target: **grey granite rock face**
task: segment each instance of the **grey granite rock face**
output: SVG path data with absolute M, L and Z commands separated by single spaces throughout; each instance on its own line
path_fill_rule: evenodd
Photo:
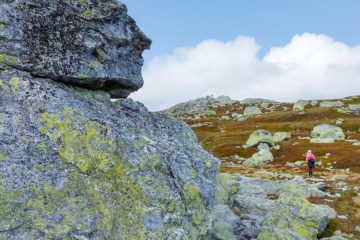
M 50 0 L 10 1 L 0 0 L 0 234 L 0 239 L 193 239 L 205 238 L 210 232 L 211 222 L 210 211 L 215 199 L 215 182 L 219 161 L 202 148 L 192 130 L 184 123 L 164 114 L 148 112 L 145 106 L 130 99 L 111 101 L 111 97 L 125 97 L 142 86 L 141 70 L 143 50 L 149 47 L 150 41 L 137 27 L 127 13 L 126 6 L 114 0 Z
M 125 98 L 111 103 L 109 93 L 68 86 L 50 79 L 34 78 L 29 73 L 16 70 L 4 70 L 0 76 L 0 211 L 0 239 L 7 239 L 193 239 L 197 239 L 207 234 L 211 225 L 210 209 L 215 199 L 215 178 L 220 161 L 202 149 L 192 130 L 184 123 L 164 114 L 151 113 L 141 104 Z
M 127 97 L 130 93 L 139 89 L 143 84 L 141 73 L 141 67 L 143 63 L 142 52 L 150 47 L 151 41 L 141 32 L 132 18 L 127 15 L 127 9 L 125 5 L 115 0 L 66 0 L 62 1 L 54 0 L 19 0 L 15 1 L 7 0 L 0 0 L 0 69 L 14 68 L 29 72 L 33 76 L 41 78 L 47 78 L 88 88 L 110 92 L 112 97 Z

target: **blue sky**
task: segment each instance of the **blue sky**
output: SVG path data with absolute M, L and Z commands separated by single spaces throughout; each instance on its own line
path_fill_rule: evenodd
M 302 99 L 332 99 L 360 94 L 360 32 L 359 28 L 360 18 L 360 0 L 246 0 L 226 0 L 220 1 L 200 0 L 123 0 L 128 7 L 129 15 L 133 17 L 143 32 L 153 40 L 151 50 L 144 53 L 145 64 L 143 68 L 144 87 L 130 97 L 142 102 L 151 110 L 160 110 L 179 103 L 211 94 L 215 96 L 226 95 L 234 99 L 255 98 L 263 98 L 291 102 Z
M 283 45 L 288 42 L 296 34 L 307 32 L 328 35 L 339 41 L 352 45 L 360 43 L 360 32 L 359 28 L 360 18 L 360 0 L 354 0 L 267 0 L 225 0 L 221 1 L 205 0 L 124 0 L 123 2 L 128 6 L 129 14 L 134 17 L 141 29 L 153 40 L 152 49 L 144 54 L 146 62 L 154 56 L 168 54 L 172 52 L 174 48 L 182 46 L 192 46 L 206 39 L 216 39 L 226 41 L 234 39 L 238 36 L 245 36 L 254 37 L 261 46 L 260 55 L 264 55 L 271 47 Z

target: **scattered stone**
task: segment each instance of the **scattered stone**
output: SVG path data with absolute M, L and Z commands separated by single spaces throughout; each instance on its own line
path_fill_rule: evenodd
M 341 107 L 345 104 L 341 101 L 321 101 L 320 103 L 320 107 Z
M 312 105 L 310 106 L 315 106 L 320 102 L 317 100 L 312 100 L 310 104 Z
M 299 136 L 298 139 L 305 140 L 310 140 L 312 138 L 308 137 L 303 137 Z
M 252 157 L 248 159 L 243 162 L 243 165 L 248 165 L 263 166 L 273 161 L 274 159 L 273 155 L 272 154 L 269 150 L 270 149 L 262 149 L 256 153 L 252 155 Z
M 270 147 L 274 146 L 274 142 L 273 137 L 270 132 L 269 132 L 265 130 L 261 129 L 253 132 L 249 137 L 245 145 L 245 148 L 250 147 L 256 147 L 261 143 L 267 143 Z
M 276 132 L 273 137 L 274 142 L 278 142 L 288 140 L 291 138 L 291 133 L 289 132 Z
M 296 102 L 295 102 L 293 106 L 293 110 L 296 111 L 303 111 L 305 107 L 309 104 L 310 104 L 310 101 L 306 100 L 300 100 Z
M 295 165 L 295 164 L 291 162 L 287 162 L 286 165 L 292 167 L 296 166 Z
M 258 150 L 270 150 L 269 145 L 265 143 L 260 143 L 257 147 Z
M 312 143 L 333 143 L 335 142 L 334 139 L 328 138 L 313 138 L 309 141 Z
M 336 140 L 345 140 L 345 136 L 342 129 L 339 127 L 327 124 L 322 124 L 315 126 L 311 133 L 311 138 L 312 136 L 311 142 L 314 143 L 332 143 Z
M 248 119 L 248 116 L 245 116 L 241 114 L 237 113 L 232 113 L 231 116 L 234 120 L 240 121 L 244 121 Z
M 270 149 L 279 150 L 280 149 L 280 145 L 275 145 L 275 146 Z
M 344 181 L 349 177 L 346 175 L 335 175 L 331 177 L 330 180 L 333 181 Z
M 250 116 L 262 114 L 261 109 L 257 107 L 253 106 L 247 106 L 244 111 L 243 115 L 248 116 Z
M 342 118 L 340 118 L 336 120 L 336 125 L 340 125 L 343 124 L 344 119 Z
M 293 165 L 297 166 L 301 166 L 305 165 L 305 161 L 297 161 L 293 163 L 295 164 Z
M 360 104 L 352 104 L 348 105 L 338 109 L 339 112 L 344 113 L 358 115 L 360 115 Z
M 225 115 L 224 115 L 220 117 L 220 120 L 228 120 L 231 118 L 229 116 Z

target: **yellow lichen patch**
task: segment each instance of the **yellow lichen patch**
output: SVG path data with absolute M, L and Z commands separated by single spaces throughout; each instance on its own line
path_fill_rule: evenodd
M 59 155 L 65 162 L 75 166 L 81 173 L 85 173 L 89 176 L 85 180 L 81 174 L 74 173 L 65 188 L 60 191 L 48 186 L 44 189 L 50 193 L 53 200 L 53 204 L 57 204 L 59 198 L 61 207 L 76 205 L 73 201 L 78 201 L 83 202 L 83 206 L 88 205 L 90 209 L 88 213 L 86 209 L 80 209 L 78 214 L 88 214 L 92 216 L 98 216 L 96 221 L 97 229 L 101 229 L 104 238 L 114 239 L 119 236 L 124 239 L 145 239 L 143 220 L 144 213 L 142 207 L 146 205 L 147 201 L 142 188 L 131 174 L 134 170 L 130 165 L 121 159 L 122 154 L 119 152 L 119 148 L 109 129 L 105 126 L 95 121 L 90 121 L 83 123 L 79 122 L 84 120 L 74 110 L 68 109 L 59 115 L 55 114 L 43 113 L 40 120 L 43 124 L 42 130 L 54 143 L 58 143 Z M 66 217 L 61 225 L 66 232 L 73 230 L 77 222 L 82 216 L 71 215 Z M 46 205 L 40 201 L 40 209 L 45 207 L 45 212 L 57 208 Z M 69 197 L 72 192 L 76 192 L 77 200 Z M 47 192 L 41 191 L 38 195 L 43 196 Z
M 1 184 L 0 186 L 0 216 L 1 214 L 0 221 L 0 231 L 2 232 L 17 227 L 27 219 L 25 210 L 26 206 L 25 204 L 21 202 L 20 197 L 20 192 L 12 190 L 9 190 L 5 189 Z
M 40 141 L 37 146 L 40 151 L 43 151 L 46 147 L 46 143 L 44 141 Z
M 6 25 L 4 23 L 0 22 L 0 29 L 3 29 Z
M 20 78 L 18 77 L 12 77 L 9 81 L 9 82 L 11 89 L 14 94 L 18 94 L 18 91 L 20 87 L 19 82 L 20 84 Z
M 81 80 L 84 80 L 88 77 L 84 74 L 79 74 L 78 78 Z
M 184 188 L 184 193 L 185 201 L 187 205 L 191 210 L 192 214 L 192 222 L 195 226 L 200 225 L 209 220 L 206 211 L 205 207 L 202 200 L 200 196 L 200 193 L 198 188 L 190 184 L 186 184 Z
M 8 159 L 8 155 L 4 152 L 0 152 L 0 161 L 4 161 Z

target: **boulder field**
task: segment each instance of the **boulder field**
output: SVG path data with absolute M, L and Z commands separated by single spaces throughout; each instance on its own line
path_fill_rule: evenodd
M 306 197 L 306 201 L 299 201 L 307 204 L 326 205 L 336 209 L 337 216 L 329 221 L 327 228 L 321 234 L 321 228 L 317 229 L 319 234 L 305 237 L 293 235 L 282 235 L 283 231 L 279 230 L 279 225 L 289 227 L 294 225 L 292 219 L 282 220 L 279 216 L 271 217 L 271 213 L 264 214 L 268 220 L 267 227 L 264 220 L 258 227 L 258 231 L 252 231 L 252 238 L 272 239 L 314 239 L 318 238 L 331 239 L 360 239 L 360 200 L 360 164 L 360 122 L 358 108 L 360 104 L 360 96 L 352 96 L 341 99 L 313 100 L 303 100 L 293 103 L 281 103 L 264 99 L 233 100 L 222 106 L 213 105 L 214 97 L 208 98 L 208 105 L 202 97 L 202 108 L 213 113 L 209 115 L 203 115 L 200 108 L 196 112 L 186 113 L 187 103 L 179 104 L 171 109 L 170 114 L 188 123 L 196 133 L 202 145 L 222 161 L 220 172 L 229 173 L 232 180 L 237 179 L 240 192 L 244 191 L 248 194 L 237 205 L 230 201 L 228 205 L 241 220 L 239 225 L 235 217 L 230 217 L 236 222 L 228 222 L 224 225 L 224 229 L 230 229 L 229 224 L 237 230 L 233 231 L 245 239 L 251 238 L 239 226 L 246 225 L 249 230 L 262 221 L 257 221 L 247 224 L 250 219 L 248 213 L 252 215 L 257 211 L 250 210 L 244 211 L 247 205 L 257 206 L 265 202 L 259 209 L 268 209 L 268 203 L 274 203 L 283 197 L 268 191 L 269 196 L 262 199 L 257 194 L 252 200 L 248 191 L 270 187 L 261 180 L 270 181 L 274 184 L 286 184 L 291 182 L 300 189 L 300 179 L 304 179 L 305 186 L 314 185 L 327 195 Z M 315 177 L 307 178 L 308 170 L 305 160 L 306 152 L 311 149 L 316 157 Z M 286 208 L 293 213 L 297 212 L 295 206 L 285 201 L 281 201 L 283 209 L 278 209 L 284 216 L 291 217 Z M 248 107 L 258 107 L 262 113 L 244 117 L 244 110 Z M 249 177 L 255 182 L 250 186 L 245 184 L 245 181 L 239 181 L 245 176 Z M 172 114 L 177 112 L 177 106 L 181 106 L 183 111 L 178 115 Z M 191 100 L 192 105 L 196 105 L 197 100 Z M 223 206 L 217 207 L 227 213 Z M 229 237 L 228 233 L 220 232 L 225 236 Z M 311 217 L 311 209 L 306 216 Z M 335 215 L 331 214 L 325 220 L 329 217 Z

